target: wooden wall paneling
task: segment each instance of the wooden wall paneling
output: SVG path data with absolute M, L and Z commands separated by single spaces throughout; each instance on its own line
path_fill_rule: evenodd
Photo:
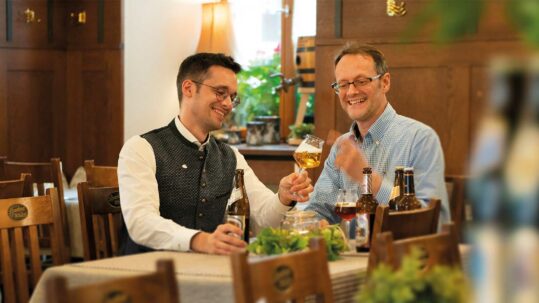
M 121 5 L 121 1 L 109 0 L 80 0 L 78 1 L 69 1 L 67 4 L 67 47 L 70 49 L 94 49 L 111 48 L 116 49 L 122 47 L 122 28 L 121 24 L 122 20 Z M 78 22 L 78 14 L 84 12 L 86 16 L 86 23 L 83 24 Z
M 3 0 L 1 1 L 0 2 L 0 45 L 4 45 L 6 42 L 7 37 L 6 32 L 7 30 L 6 25 L 7 21 L 6 8 L 6 1 L 8 0 Z
M 6 88 L 7 80 L 7 64 L 8 60 L 0 60 L 0 155 L 7 155 L 8 149 L 8 138 L 7 134 L 8 128 L 8 123 L 7 100 L 7 86 Z M 8 51 L 4 49 L 0 49 L 0 58 L 4 58 L 7 59 Z
M 315 134 L 326 141 L 330 130 L 335 130 L 336 120 L 339 117 L 335 114 L 341 110 L 338 99 L 330 85 L 335 81 L 334 68 L 335 46 L 320 45 L 317 39 L 316 52 L 316 66 L 315 70 L 316 76 L 316 85 L 314 110 L 315 122 Z M 322 164 L 321 166 L 308 172 L 315 183 L 323 168 Z M 331 147 L 332 146 L 325 144 L 322 156 L 325 161 Z
M 123 143 L 123 93 L 122 54 L 120 50 L 112 50 L 108 51 L 68 51 L 68 77 L 69 119 L 66 123 L 71 127 L 68 131 L 69 145 L 69 150 L 65 165 L 66 174 L 71 174 L 82 164 L 85 159 L 93 159 L 97 162 L 106 165 L 116 166 L 119 152 Z
M 10 2 L 11 8 L 12 41 L 4 41 L 3 46 L 16 47 L 48 47 L 49 43 L 48 28 L 49 24 L 48 5 L 50 0 L 20 0 L 16 1 L 10 0 L 4 0 Z M 35 20 L 27 22 L 25 13 L 26 10 L 34 12 Z
M 473 149 L 473 144 L 475 139 L 475 135 L 481 120 L 487 109 L 489 103 L 490 97 L 489 74 L 488 67 L 484 65 L 472 65 L 470 68 L 471 78 L 470 101 L 470 145 Z
M 66 54 L 66 105 L 66 156 L 63 160 L 63 168 L 64 172 L 68 178 L 72 177 L 77 168 L 83 165 L 82 148 L 83 139 L 81 130 L 82 126 L 82 103 L 81 80 L 80 72 L 82 69 L 82 51 L 68 51 Z
M 317 40 L 326 38 L 335 38 L 335 24 L 334 20 L 335 16 L 335 0 L 317 0 L 317 13 L 316 36 Z
M 64 66 L 58 51 L 10 50 L 2 50 L 2 57 L 6 59 L 1 66 L 2 79 L 0 86 L 2 111 L 6 116 L 5 122 L 1 124 L 0 134 L 4 137 L 2 151 L 9 159 L 24 161 L 45 161 L 54 156 L 61 156 L 62 150 L 60 144 L 62 133 L 61 125 L 56 121 L 62 121 L 63 115 L 61 108 L 64 99 L 62 85 Z
M 343 0 L 343 38 L 366 39 L 375 42 L 385 42 L 390 41 L 397 42 L 402 39 L 402 33 L 407 27 L 410 21 L 422 11 L 426 4 L 430 3 L 430 0 L 406 0 L 406 6 L 407 14 L 401 17 L 391 17 L 387 15 L 386 10 L 387 6 L 386 1 L 374 0 L 364 0 L 360 1 L 352 0 Z M 432 41 L 431 34 L 432 27 L 430 30 L 425 30 L 413 37 L 413 41 Z
M 119 52 L 108 51 L 103 53 L 86 54 L 83 67 L 82 78 L 83 88 L 82 98 L 83 106 L 83 133 L 82 135 L 85 139 L 83 143 L 83 155 L 84 159 L 95 159 L 99 164 L 117 166 L 118 155 L 123 143 L 123 106 L 121 88 L 117 86 L 121 84 L 121 69 L 113 62 L 118 62 L 121 60 L 118 56 Z M 91 61 L 100 61 L 102 66 L 95 68 L 96 64 Z

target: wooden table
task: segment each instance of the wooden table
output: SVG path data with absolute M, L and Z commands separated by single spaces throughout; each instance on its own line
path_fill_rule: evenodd
M 117 278 L 154 272 L 156 261 L 160 259 L 174 259 L 176 276 L 180 291 L 181 302 L 217 302 L 221 303 L 234 302 L 233 288 L 230 261 L 230 257 L 192 253 L 159 251 L 148 253 L 59 266 L 47 269 L 39 281 L 30 301 L 34 303 L 45 302 L 45 286 L 48 280 L 56 276 L 65 276 L 68 281 L 68 287 L 93 283 Z M 367 265 L 367 254 L 360 254 L 352 256 L 345 256 L 340 260 L 328 263 L 336 302 L 352 302 L 358 287 L 364 282 Z

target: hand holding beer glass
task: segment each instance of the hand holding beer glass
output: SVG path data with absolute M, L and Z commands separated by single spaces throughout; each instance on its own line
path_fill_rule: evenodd
M 302 174 L 305 169 L 318 167 L 321 162 L 321 156 L 324 140 L 321 139 L 313 135 L 308 134 L 298 147 L 296 149 L 293 156 L 297 164 L 300 168 L 298 174 Z
M 294 153 L 294 158 L 298 166 L 300 167 L 299 174 L 301 174 L 305 169 L 319 167 L 321 160 L 321 155 L 324 142 L 323 140 L 315 136 L 311 135 L 306 135 L 305 139 L 301 143 L 297 148 Z

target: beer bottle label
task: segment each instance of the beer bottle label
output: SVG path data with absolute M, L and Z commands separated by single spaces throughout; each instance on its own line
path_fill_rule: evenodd
M 226 220 L 227 222 L 228 223 L 236 226 L 242 230 L 244 233 L 245 231 L 245 225 L 246 216 L 242 215 L 228 215 Z M 241 239 L 241 236 L 236 235 L 238 234 L 234 234 L 232 235 L 236 236 Z
M 392 191 L 391 191 L 389 200 L 392 200 L 397 197 L 400 196 L 400 187 L 397 185 L 392 188 Z

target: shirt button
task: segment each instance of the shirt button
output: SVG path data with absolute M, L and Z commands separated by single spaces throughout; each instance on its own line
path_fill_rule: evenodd
M 374 142 L 377 144 L 375 145 L 379 145 L 380 142 L 378 140 Z
M 199 217 L 203 217 L 203 213 L 199 213 L 198 215 Z
M 205 203 L 207 201 L 206 198 L 201 198 L 200 202 L 201 201 L 203 203 Z
M 204 156 L 203 155 L 199 155 L 199 159 L 202 160 L 204 159 Z
M 201 187 L 204 187 L 202 188 L 206 187 L 206 182 L 202 182 L 201 185 Z

